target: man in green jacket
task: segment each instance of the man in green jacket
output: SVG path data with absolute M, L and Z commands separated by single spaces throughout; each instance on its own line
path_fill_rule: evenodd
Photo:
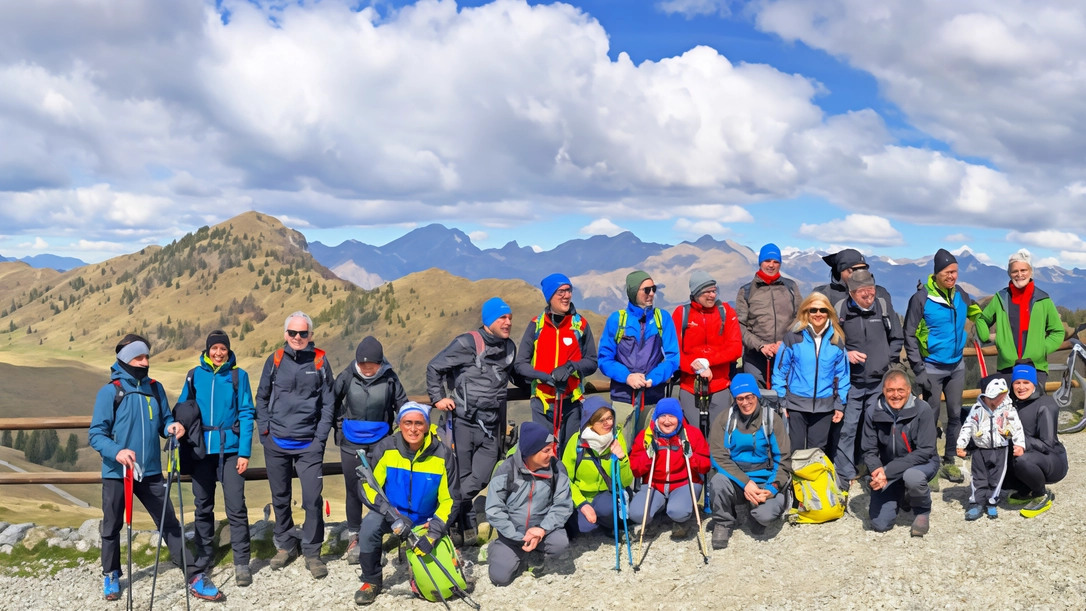
M 1010 375 L 1017 359 L 1031 359 L 1037 371 L 1038 385 L 1043 388 L 1048 376 L 1048 355 L 1056 351 L 1065 339 L 1065 329 L 1055 305 L 1047 293 L 1036 287 L 1033 281 L 1033 270 L 1029 252 L 1022 249 L 1010 256 L 1008 266 L 1009 286 L 996 293 L 984 309 L 978 322 L 982 322 L 992 329 L 998 352 L 997 369 L 1001 373 Z

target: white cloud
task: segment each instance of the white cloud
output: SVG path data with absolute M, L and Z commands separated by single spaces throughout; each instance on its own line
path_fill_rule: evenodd
M 678 233 L 693 237 L 699 237 L 707 234 L 715 237 L 719 237 L 730 233 L 730 229 L 724 226 L 719 222 L 711 220 L 702 220 L 692 221 L 685 218 L 680 218 L 673 224 L 673 230 Z
M 842 219 L 836 219 L 820 224 L 801 224 L 798 234 L 825 242 L 852 242 L 877 246 L 894 246 L 903 244 L 904 240 L 902 234 L 892 226 L 889 220 L 881 216 L 860 214 L 851 214 Z
M 17 246 L 22 249 L 39 250 L 43 250 L 49 247 L 48 243 L 40 237 L 36 237 L 33 242 L 22 243 Z
M 604 218 L 600 218 L 593 221 L 584 227 L 580 228 L 579 233 L 583 235 L 604 235 L 610 237 L 617 235 L 627 230 L 617 225 L 608 219 Z
M 1060 267 L 1061 264 L 1059 259 L 1055 257 L 1046 257 L 1040 259 L 1035 262 L 1035 267 Z
M 968 242 L 973 240 L 972 235 L 965 233 L 954 233 L 956 234 L 951 234 L 944 237 L 942 241 L 951 242 Z
M 1082 252 L 1061 251 L 1059 255 L 1059 260 L 1070 266 L 1075 265 L 1075 266 L 1080 265 L 1086 266 L 1086 253 Z
M 727 16 L 731 14 L 728 0 L 663 0 L 656 3 L 657 9 L 667 14 L 680 14 L 689 19 L 697 16 L 717 14 L 721 16 Z
M 97 252 L 120 253 L 129 252 L 130 248 L 124 244 L 116 242 L 104 241 L 98 241 L 78 240 L 78 241 L 58 249 L 59 250 L 79 252 Z
M 1086 252 L 1086 242 L 1074 233 L 1055 230 L 1046 230 L 1042 231 L 1024 232 L 1013 231 L 1007 234 L 1006 239 L 1012 242 L 1022 243 L 1043 248 L 1060 249 L 1082 252 Z
M 481 242 L 486 241 L 489 237 L 488 233 L 484 231 L 473 231 L 468 234 L 468 236 L 472 241 L 473 243 L 477 243 Z
M 716 204 L 702 204 L 700 205 L 687 205 L 671 207 L 667 210 L 676 215 L 714 221 L 720 223 L 749 223 L 754 222 L 754 218 L 749 211 L 741 206 Z

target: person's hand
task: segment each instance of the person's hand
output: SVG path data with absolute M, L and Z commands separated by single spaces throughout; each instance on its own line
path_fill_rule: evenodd
M 435 403 L 433 407 L 439 410 L 446 411 L 453 411 L 455 408 L 455 403 L 452 399 L 448 398 L 443 398 Z
M 1019 446 L 1015 445 L 1013 448 L 1013 456 L 1018 457 L 1022 456 L 1024 453 L 1025 449 L 1023 446 Z
M 617 438 L 611 442 L 610 449 L 611 453 L 619 460 L 624 459 L 626 455 L 619 440 Z
M 432 553 L 433 549 L 433 541 L 427 536 L 421 536 L 416 543 L 414 549 L 423 555 L 428 555 Z
M 528 529 L 524 537 L 525 542 L 521 549 L 526 552 L 530 552 L 535 549 L 547 533 L 541 527 L 533 527 Z
M 592 524 L 596 524 L 597 519 L 597 515 L 593 507 L 589 504 L 584 504 L 580 509 L 582 514 L 588 522 Z
M 884 469 L 880 467 L 871 473 L 871 478 L 870 485 L 873 490 L 882 490 L 887 484 L 887 480 L 885 474 Z
M 776 351 L 775 344 L 765 344 L 759 347 L 759 351 L 768 359 L 773 358 Z
M 763 496 L 759 493 L 763 491 L 761 489 L 753 480 L 749 480 L 744 487 L 744 496 L 752 505 L 757 506 L 763 502 Z
M 932 384 L 925 371 L 922 371 L 916 374 L 916 383 L 920 391 L 922 396 L 930 396 L 932 393 Z
M 854 350 L 848 350 L 848 359 L 851 364 L 860 364 L 866 362 L 867 355 L 862 352 Z
M 174 422 L 167 427 L 167 433 L 174 436 L 178 440 L 185 435 L 185 429 L 183 425 L 178 422 Z
M 554 369 L 551 374 L 551 377 L 556 386 L 566 383 L 573 373 L 573 368 L 571 364 L 567 363 Z
M 244 474 L 248 467 L 249 463 L 249 459 L 247 458 L 239 457 L 237 461 L 237 472 L 240 476 L 240 474 Z
M 832 418 L 832 423 L 840 423 L 843 418 L 844 412 L 840 410 L 834 410 Z
M 966 456 L 966 450 L 963 448 L 957 448 L 956 451 L 957 456 L 961 458 L 965 458 Z
M 711 368 L 705 368 L 697 375 L 707 380 L 712 380 L 713 376 Z
M 644 374 L 638 373 L 632 373 L 627 376 L 626 383 L 628 385 L 635 390 L 640 389 L 645 386 L 646 380 Z
M 692 456 L 693 453 L 691 443 L 687 440 L 683 440 L 681 443 L 682 453 L 683 451 L 684 456 L 688 458 Z
M 115 457 L 115 461 L 130 469 L 134 467 L 136 459 L 136 455 L 133 450 L 125 449 L 119 451 Z
M 649 459 L 652 459 L 656 454 L 658 447 L 654 439 L 653 441 L 646 445 L 646 454 Z

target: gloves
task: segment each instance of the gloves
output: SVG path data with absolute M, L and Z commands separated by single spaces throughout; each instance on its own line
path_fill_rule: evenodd
M 685 440 L 682 443 L 682 451 L 684 456 L 688 458 L 692 456 L 692 447 L 689 441 Z
M 555 382 L 554 378 L 550 375 L 541 371 L 534 370 L 532 376 L 534 378 L 540 382 L 547 385 L 554 386 Z
M 691 365 L 693 370 L 698 373 L 711 367 L 707 359 L 703 358 L 699 358 L 692 361 Z
M 916 383 L 922 397 L 926 398 L 932 396 L 932 385 L 925 371 L 922 371 L 916 375 Z
M 419 538 L 415 545 L 414 549 L 420 554 L 424 555 L 428 555 L 432 553 L 434 544 L 428 535 Z
M 440 519 L 436 517 L 432 517 L 429 524 L 427 532 L 427 537 L 434 541 L 438 541 L 445 535 L 447 528 L 446 524 Z
M 646 444 L 646 454 L 650 460 L 655 456 L 658 449 L 658 447 L 655 441 Z
M 566 383 L 574 371 L 573 364 L 567 363 L 554 369 L 551 376 L 556 385 L 561 385 Z

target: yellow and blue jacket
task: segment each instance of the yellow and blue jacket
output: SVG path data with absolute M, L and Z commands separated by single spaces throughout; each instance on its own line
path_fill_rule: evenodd
M 412 453 L 398 430 L 376 444 L 373 453 L 376 461 L 373 471 L 376 482 L 384 491 L 394 508 L 418 525 L 436 518 L 447 524 L 454 503 L 450 491 L 450 483 L 456 479 L 455 464 L 448 449 L 437 436 L 435 428 L 431 426 L 420 449 Z M 367 503 L 383 513 L 388 512 L 383 500 L 361 477 L 363 493 Z

